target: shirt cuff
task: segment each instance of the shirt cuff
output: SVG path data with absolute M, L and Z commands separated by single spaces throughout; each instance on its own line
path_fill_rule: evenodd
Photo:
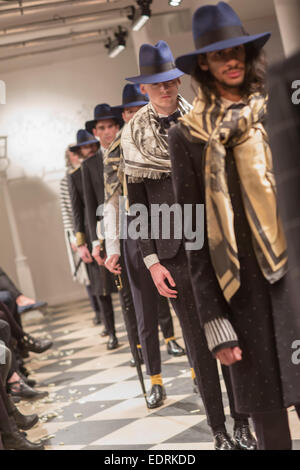
M 233 327 L 227 318 L 221 317 L 208 322 L 204 325 L 204 329 L 208 345 L 209 350 L 212 352 L 216 352 L 216 347 L 218 350 L 222 349 L 220 346 L 226 347 L 226 343 L 230 343 L 229 347 L 233 347 L 232 344 L 237 345 L 238 343 L 238 338 L 235 331 Z
M 149 255 L 144 258 L 144 262 L 147 268 L 150 269 L 151 266 L 155 264 L 160 262 L 158 257 L 156 253 Z
M 77 246 L 80 246 L 85 244 L 86 243 L 85 234 L 81 232 L 77 232 L 76 235 L 76 240 Z
M 92 245 L 93 249 L 98 246 L 100 246 L 100 241 L 98 240 L 94 240 L 93 242 L 92 240 Z
M 117 254 L 121 257 L 120 242 L 119 238 L 113 239 L 106 238 L 106 253 L 108 257 Z

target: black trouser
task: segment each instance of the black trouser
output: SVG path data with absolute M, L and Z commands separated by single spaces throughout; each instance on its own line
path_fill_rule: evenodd
M 219 375 L 216 361 L 209 350 L 204 332 L 200 324 L 200 320 L 198 316 L 191 283 L 185 250 L 183 244 L 175 257 L 161 262 L 170 272 L 175 282 L 178 294 L 176 299 L 171 299 L 172 304 L 180 322 L 186 344 L 188 355 L 195 373 L 200 393 L 205 407 L 208 423 L 213 429 L 217 429 L 225 423 L 225 419 Z M 235 410 L 233 394 L 229 371 L 223 368 L 223 374 L 225 383 L 227 390 L 232 418 L 239 420 L 247 419 L 246 415 L 237 413 Z
M 23 330 L 16 321 L 12 313 L 9 309 L 5 304 L 0 302 L 0 319 L 5 321 L 9 324 L 12 337 L 14 338 L 18 341 L 22 339 L 24 335 L 24 331 Z
M 23 330 L 21 319 L 21 315 L 18 312 L 18 307 L 16 303 L 16 300 L 12 293 L 8 291 L 0 291 L 0 302 L 1 302 L 6 305 L 7 308 L 12 315 L 14 319 L 16 324 Z
M 11 376 L 14 372 L 18 371 L 18 365 L 15 352 L 13 348 L 12 342 L 11 335 L 10 325 L 5 321 L 0 319 L 0 339 L 9 350 L 10 350 L 11 354 L 11 360 L 10 369 L 8 373 L 8 377 L 12 377 Z
M 98 303 L 105 329 L 106 329 L 109 335 L 115 335 L 115 327 L 114 312 L 112 302 L 111 295 L 96 295 L 95 298 Z
M 253 421 L 258 443 L 258 450 L 291 450 L 292 444 L 288 420 L 288 416 L 286 408 L 281 410 L 269 411 L 257 413 L 251 413 L 251 417 Z
M 99 304 L 97 300 L 97 296 L 93 294 L 92 294 L 90 285 L 87 285 L 86 288 L 92 308 L 95 313 L 95 316 L 96 320 L 100 320 L 100 321 L 104 320 L 101 318 L 101 312 Z
M 10 421 L 8 411 L 9 413 L 9 403 L 5 387 L 1 378 L 0 379 L 0 432 L 12 432 L 12 429 Z

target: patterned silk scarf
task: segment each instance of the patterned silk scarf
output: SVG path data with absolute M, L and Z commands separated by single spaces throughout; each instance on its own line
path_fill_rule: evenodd
M 143 178 L 159 179 L 171 173 L 171 165 L 167 137 L 167 130 L 162 128 L 159 117 L 151 103 L 140 109 L 128 125 L 130 129 L 122 135 L 128 135 L 128 141 L 129 152 L 124 151 L 124 161 L 126 174 L 130 176 L 129 180 L 132 182 L 139 181 Z M 190 104 L 179 95 L 178 98 L 178 110 L 182 116 L 191 110 Z M 122 146 L 124 143 L 124 150 L 127 150 L 127 146 L 122 137 Z
M 121 156 L 120 149 L 121 136 L 123 129 L 121 129 L 118 133 L 115 139 L 105 153 L 104 160 L 104 175 L 105 197 L 105 202 L 108 202 L 115 192 L 121 187 L 122 183 L 122 179 L 119 175 L 120 167 Z
M 243 202 L 248 222 L 252 232 L 254 249 L 263 275 L 271 284 L 283 277 L 287 270 L 287 255 L 285 238 L 277 207 L 275 182 L 273 174 L 272 159 L 266 132 L 262 123 L 266 113 L 267 98 L 257 93 L 250 95 L 245 105 L 238 104 L 226 109 L 220 100 L 213 96 L 210 104 L 206 103 L 200 90 L 194 102 L 194 110 L 179 120 L 188 128 L 190 135 L 206 143 L 205 150 L 205 193 L 207 217 L 207 228 L 210 253 L 213 266 L 219 283 L 225 297 L 228 302 L 240 287 L 240 266 L 234 227 L 234 214 L 228 188 L 225 161 L 227 148 L 232 148 L 240 181 Z

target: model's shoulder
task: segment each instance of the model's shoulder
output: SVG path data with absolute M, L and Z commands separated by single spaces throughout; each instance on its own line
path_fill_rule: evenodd
M 80 171 L 80 166 L 70 171 L 69 176 L 73 176 L 79 169 Z

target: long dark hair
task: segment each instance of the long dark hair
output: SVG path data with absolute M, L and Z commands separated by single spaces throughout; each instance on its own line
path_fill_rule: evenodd
M 245 79 L 241 87 L 241 92 L 242 96 L 248 96 L 254 92 L 258 92 L 264 94 L 266 93 L 265 83 L 266 81 L 266 64 L 267 64 L 265 52 L 261 49 L 259 50 L 250 44 L 245 44 L 246 56 L 246 64 Z M 194 92 L 197 93 L 195 89 L 195 83 L 197 88 L 200 87 L 208 103 L 211 101 L 211 94 L 218 96 L 219 94 L 215 84 L 215 79 L 210 71 L 203 71 L 197 63 L 191 75 L 194 82 L 192 85 Z

